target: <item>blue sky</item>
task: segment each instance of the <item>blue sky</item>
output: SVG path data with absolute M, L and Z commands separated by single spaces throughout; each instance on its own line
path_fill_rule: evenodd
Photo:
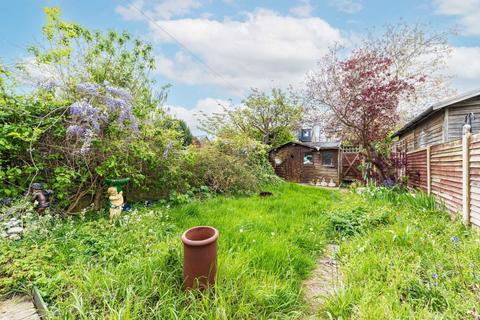
M 159 84 L 172 83 L 168 104 L 173 113 L 186 120 L 196 133 L 196 114 L 200 111 L 211 113 L 219 110 L 219 104 L 224 104 L 230 99 L 237 103 L 253 86 L 267 91 L 273 86 L 285 87 L 289 84 L 300 87 L 305 74 L 326 51 L 329 46 L 336 42 L 348 43 L 363 35 L 366 29 L 402 19 L 408 22 L 426 22 L 436 29 L 458 28 L 458 34 L 451 37 L 452 56 L 448 62 L 448 71 L 456 77 L 451 84 L 460 91 L 480 87 L 480 0 L 371 1 L 365 0 L 286 1 L 194 0 L 133 0 L 129 1 L 103 0 L 44 0 L 3 0 L 0 15 L 0 60 L 7 64 L 29 57 L 26 49 L 29 45 L 42 42 L 41 27 L 44 22 L 43 6 L 58 6 L 62 9 L 64 19 L 77 22 L 92 29 L 105 29 L 126 30 L 135 35 L 154 44 L 157 61 L 156 77 Z M 183 49 L 168 36 L 161 28 L 167 31 L 189 49 Z M 148 18 L 139 13 L 140 9 Z

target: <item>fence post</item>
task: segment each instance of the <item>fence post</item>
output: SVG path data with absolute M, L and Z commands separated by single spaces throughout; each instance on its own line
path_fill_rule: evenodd
M 431 146 L 427 146 L 426 154 L 427 160 L 427 194 L 430 195 L 431 195 L 431 156 Z
M 470 155 L 469 151 L 470 145 L 470 141 L 471 133 L 467 132 L 463 135 L 462 144 L 462 170 L 463 174 L 462 179 L 463 186 L 462 195 L 463 200 L 462 205 L 462 214 L 463 222 L 466 226 L 470 224 L 470 176 L 469 171 Z

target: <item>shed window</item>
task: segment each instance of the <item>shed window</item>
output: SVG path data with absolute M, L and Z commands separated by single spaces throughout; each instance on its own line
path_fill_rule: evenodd
M 322 162 L 323 166 L 333 167 L 334 166 L 333 161 L 333 152 L 331 151 L 326 151 L 322 153 Z
M 303 164 L 306 165 L 312 165 L 313 163 L 313 154 L 311 153 L 304 153 Z

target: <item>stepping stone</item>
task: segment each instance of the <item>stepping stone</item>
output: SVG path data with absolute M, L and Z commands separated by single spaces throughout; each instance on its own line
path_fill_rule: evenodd
M 21 297 L 15 297 L 11 299 L 3 301 L 0 301 L 0 320 L 39 320 L 41 319 L 31 299 L 25 296 Z

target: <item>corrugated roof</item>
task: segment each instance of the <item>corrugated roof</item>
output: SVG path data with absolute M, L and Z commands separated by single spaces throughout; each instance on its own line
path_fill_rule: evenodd
M 480 95 L 480 88 L 458 95 L 454 96 L 445 100 L 438 102 L 434 104 L 429 107 L 416 117 L 401 128 L 401 129 L 394 133 L 393 137 L 396 137 L 412 128 L 435 113 L 447 107 L 459 102 L 473 98 Z

